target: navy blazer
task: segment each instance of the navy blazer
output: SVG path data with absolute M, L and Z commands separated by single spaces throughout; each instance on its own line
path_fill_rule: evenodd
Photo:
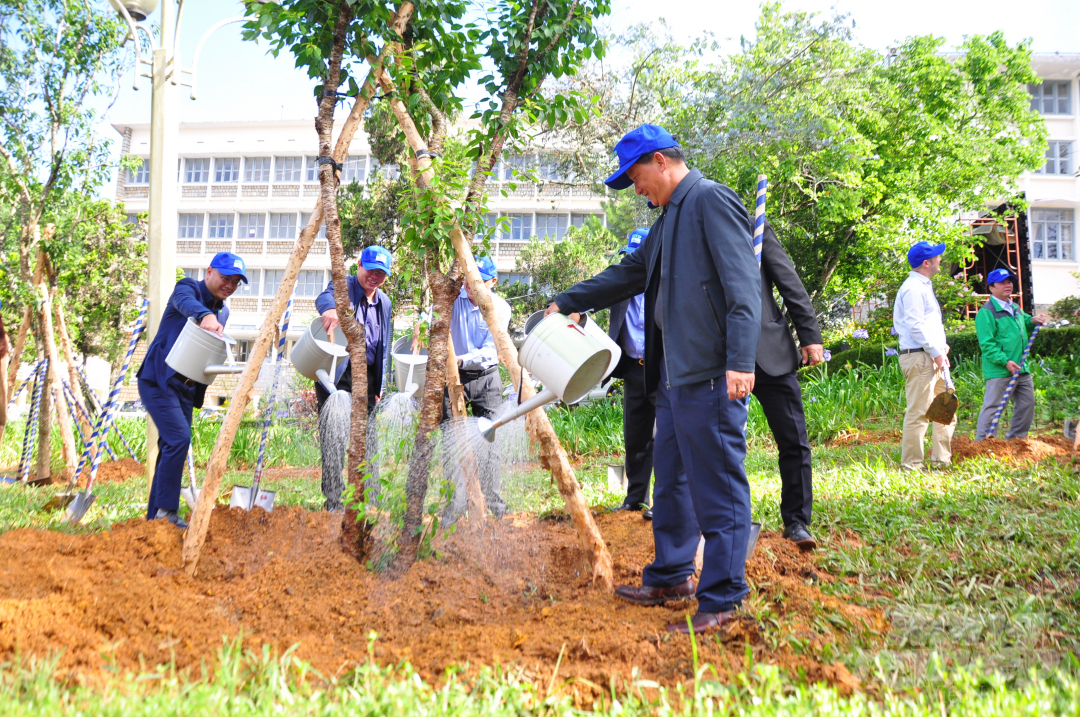
M 209 314 L 214 314 L 221 325 L 225 326 L 229 316 L 229 308 L 210 293 L 204 281 L 185 278 L 177 283 L 162 317 L 156 334 L 138 371 L 137 378 L 165 389 L 167 381 L 177 372 L 165 363 L 165 359 L 175 343 L 190 316 L 200 321 Z M 198 408 L 202 406 L 207 386 L 196 382 L 194 407 Z
M 376 290 L 376 300 L 378 305 L 381 333 L 375 354 L 376 375 L 369 374 L 368 379 L 369 385 L 373 383 L 380 387 L 379 396 L 382 392 L 383 377 L 388 371 L 388 363 L 390 354 L 389 345 L 393 332 L 391 317 L 392 305 L 389 296 L 380 290 Z M 346 278 L 351 312 L 356 316 L 361 300 L 367 299 L 356 275 L 350 275 Z M 324 290 L 315 300 L 316 310 L 319 315 L 330 309 L 336 308 L 332 278 Z M 335 382 L 341 377 L 349 363 L 348 359 L 339 364 L 337 374 L 334 378 Z

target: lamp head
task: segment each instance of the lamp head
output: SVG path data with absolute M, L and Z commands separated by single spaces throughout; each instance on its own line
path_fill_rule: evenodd
M 144 20 L 157 8 L 158 0 L 109 0 L 111 5 L 120 13 L 121 5 L 135 22 L 140 22 Z

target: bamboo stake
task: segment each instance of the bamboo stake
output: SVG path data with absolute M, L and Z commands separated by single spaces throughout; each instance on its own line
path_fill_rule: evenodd
M 64 467 L 62 475 L 64 480 L 69 480 L 76 470 L 77 452 L 69 414 L 64 409 L 64 403 L 60 390 L 61 385 L 59 369 L 60 364 L 53 331 L 52 313 L 53 295 L 45 276 L 49 274 L 48 261 L 43 249 L 39 249 L 38 263 L 46 270 L 42 272 L 42 279 L 37 288 L 42 298 L 39 319 L 42 341 L 48 361 L 48 370 L 46 382 L 48 394 L 43 400 L 43 405 L 48 405 L 47 399 L 52 399 L 52 404 L 55 408 L 56 418 L 60 428 Z M 41 446 L 48 454 L 48 447 L 43 430 Z M 50 236 L 54 231 L 54 225 L 48 224 L 45 230 Z M 49 420 L 49 412 L 46 408 L 43 412 L 43 420 Z M 39 478 L 41 465 L 39 460 Z
M 205 541 L 213 508 L 217 501 L 228 456 L 243 413 L 250 399 L 261 365 L 267 354 L 286 304 L 293 291 L 298 272 L 312 244 L 324 216 L 321 196 L 315 206 L 308 224 L 301 233 L 285 267 L 284 275 L 270 310 L 264 320 L 247 365 L 231 402 L 207 466 L 206 478 L 186 535 L 182 553 L 184 569 L 190 575 L 195 575 L 201 550 Z M 343 126 L 334 150 L 334 161 L 343 162 L 371 98 L 374 94 L 389 50 L 384 48 L 384 52 L 372 67 L 349 116 Z M 413 4 L 405 1 L 399 9 L 394 22 L 403 28 L 413 10 Z
M 92 428 L 88 418 L 89 414 L 81 398 L 80 384 L 78 367 L 75 362 L 73 347 L 67 327 L 61 303 L 54 300 L 56 324 L 60 341 L 60 349 L 63 351 L 68 372 L 69 386 L 71 390 L 72 398 L 77 404 L 76 413 L 79 417 L 79 424 L 84 435 L 89 436 Z

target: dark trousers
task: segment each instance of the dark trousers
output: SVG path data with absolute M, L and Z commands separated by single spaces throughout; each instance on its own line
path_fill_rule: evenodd
M 371 380 L 374 366 L 369 365 L 368 370 L 369 381 L 368 382 L 368 394 L 367 399 L 369 413 L 374 410 L 381 387 Z M 337 389 L 352 392 L 352 376 L 351 367 L 347 366 L 341 376 L 335 385 Z M 330 395 L 320 382 L 316 380 L 315 389 L 318 413 L 321 413 L 322 406 Z
M 649 502 L 649 488 L 653 472 L 654 430 L 656 414 L 656 393 L 646 393 L 644 367 L 635 359 L 629 359 L 624 374 L 623 421 L 627 494 L 624 504 L 636 508 Z
M 474 417 L 493 418 L 497 416 L 503 403 L 501 377 L 497 368 L 489 374 L 480 376 L 475 372 L 460 371 L 459 376 L 463 385 L 466 408 L 471 406 Z M 491 456 L 473 456 L 485 467 L 480 472 L 480 482 L 488 509 L 499 518 L 506 513 L 506 505 L 501 495 L 501 477 L 497 443 L 473 442 L 473 452 L 489 450 L 495 453 Z M 445 465 L 443 474 L 454 481 L 455 491 L 446 514 L 447 522 L 452 522 L 465 511 L 467 500 L 463 477 L 459 466 Z M 452 415 L 448 390 L 444 388 L 443 419 L 447 420 Z
M 773 377 L 758 367 L 755 373 L 755 386 L 752 393 L 760 403 L 778 448 L 778 462 L 781 481 L 781 500 L 780 511 L 785 527 L 797 522 L 810 526 L 813 497 L 811 452 L 807 434 L 806 421 L 800 386 L 795 372 Z
M 159 452 L 147 507 L 147 519 L 155 519 L 158 510 L 176 511 L 179 507 L 181 485 L 187 455 L 191 440 L 195 386 L 185 386 L 180 377 L 174 374 L 163 387 L 142 379 L 138 379 L 138 391 L 144 407 L 154 422 L 159 434 L 158 445 Z
M 704 560 L 696 595 L 700 612 L 721 612 L 735 608 L 749 591 L 744 575 L 751 520 L 751 495 L 744 469 L 746 446 L 744 427 L 747 417 L 748 400 L 729 400 L 725 378 L 667 389 L 663 370 L 656 405 L 654 512 L 655 561 L 643 570 L 643 586 L 671 586 L 682 582 L 694 572 L 694 560 L 700 536 L 705 537 Z

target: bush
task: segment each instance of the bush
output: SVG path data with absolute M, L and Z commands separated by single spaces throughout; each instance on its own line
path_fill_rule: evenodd
M 1070 320 L 1075 320 L 1077 316 L 1080 316 L 1080 296 L 1070 296 L 1061 299 L 1054 303 L 1048 308 L 1047 313 L 1051 316 L 1058 319 L 1062 318 Z

